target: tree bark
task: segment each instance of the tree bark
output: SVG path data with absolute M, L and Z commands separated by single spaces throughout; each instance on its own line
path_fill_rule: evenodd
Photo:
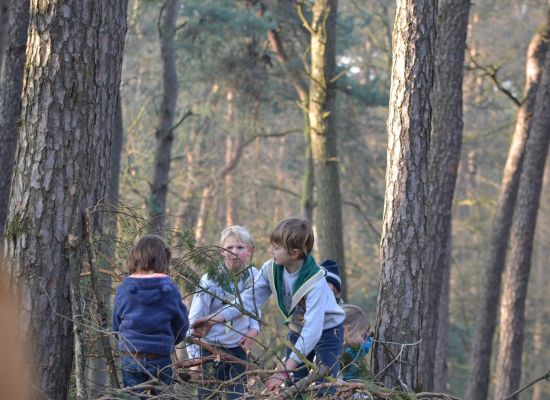
M 518 111 L 517 120 L 503 175 L 497 207 L 495 211 L 487 265 L 476 318 L 476 324 L 470 359 L 471 368 L 469 373 L 466 398 L 473 400 L 485 400 L 488 394 L 492 348 L 492 343 L 496 324 L 502 276 L 505 264 L 506 252 L 518 190 L 520 173 L 526 144 L 531 126 L 537 92 L 541 75 L 541 66 L 546 56 L 548 44 L 550 37 L 550 7 L 543 22 L 531 41 L 528 50 L 526 68 L 525 93 L 524 100 Z
M 433 51 L 435 43 L 435 24 L 438 4 L 434 1 L 398 1 L 393 34 L 393 59 L 388 126 L 389 139 L 387 157 L 386 192 L 381 249 L 382 268 L 377 308 L 376 340 L 373 352 L 373 367 L 376 378 L 389 387 L 410 391 L 417 388 L 419 348 L 418 344 L 421 338 L 422 316 L 423 260 L 426 241 L 428 141 L 430 132 L 431 114 L 430 94 L 433 75 Z
M 340 274 L 342 281 L 342 296 L 346 298 L 345 260 L 344 255 L 342 219 L 337 147 L 337 134 L 335 128 L 335 83 L 333 79 L 335 75 L 337 0 L 315 0 L 312 10 L 313 14 L 311 23 L 309 27 L 311 35 L 311 52 L 310 81 L 308 111 L 312 157 L 314 168 L 315 183 L 316 215 L 315 219 L 317 248 L 321 259 L 331 258 L 337 261 L 340 267 Z
M 2 74 L 4 57 L 6 48 L 8 34 L 9 30 L 8 31 L 9 15 L 9 11 L 10 5 L 13 1 L 4 0 L 0 0 L 0 75 Z
M 126 1 L 87 0 L 44 1 L 31 0 L 29 35 L 16 160 L 5 239 L 6 253 L 11 262 L 10 277 L 22 303 L 21 322 L 24 336 L 28 341 L 35 367 L 31 369 L 34 378 L 35 398 L 67 399 L 73 352 L 71 313 L 69 297 L 69 262 L 66 251 L 68 235 L 82 229 L 80 217 L 84 208 L 95 205 L 105 195 L 111 143 L 120 78 L 126 22 Z
M 159 31 L 163 72 L 163 95 L 158 127 L 155 134 L 157 141 L 155 155 L 153 180 L 151 184 L 151 193 L 149 207 L 149 213 L 151 221 L 151 229 L 155 231 L 163 228 L 165 223 L 166 203 L 169 182 L 172 148 L 174 137 L 174 125 L 178 93 L 178 86 L 176 66 L 175 38 L 177 17 L 179 9 L 179 0 L 167 0 L 162 9 L 162 22 L 159 26 Z
M 0 144 L 0 159 L 2 166 L 0 170 L 0 233 L 3 237 L 8 210 L 9 197 L 17 139 L 17 123 L 19 119 L 21 107 L 20 101 L 23 85 L 24 68 L 29 19 L 29 0 L 9 1 L 9 21 L 7 30 L 10 34 L 6 45 L 3 69 L 0 80 Z M 0 243 L 0 251 L 2 246 Z
M 444 276 L 448 279 L 451 266 L 452 207 L 462 142 L 463 121 L 462 92 L 464 58 L 470 1 L 443 0 L 439 2 L 432 100 L 432 132 L 430 138 L 429 161 L 428 171 L 429 177 L 428 216 L 427 233 L 428 237 L 424 270 L 424 293 L 421 341 L 418 377 L 422 390 L 432 391 L 434 387 L 435 361 L 436 355 L 440 299 Z
M 503 399 L 510 393 L 516 391 L 519 387 L 521 379 L 521 360 L 523 349 L 525 317 L 525 304 L 531 264 L 531 259 L 536 222 L 542 187 L 542 182 L 550 138 L 550 57 L 547 52 L 545 65 L 542 74 L 540 85 L 537 91 L 535 109 L 531 131 L 527 140 L 519 185 L 517 202 L 510 234 L 510 253 L 506 266 L 503 285 L 503 294 L 500 305 L 499 343 L 496 373 L 495 399 Z

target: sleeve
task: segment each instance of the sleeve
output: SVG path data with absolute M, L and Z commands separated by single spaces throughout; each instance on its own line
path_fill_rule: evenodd
M 189 312 L 189 326 L 191 326 L 196 320 L 209 314 L 212 301 L 212 297 L 209 292 L 210 285 L 206 273 L 201 279 L 197 288 L 197 291 L 193 297 L 192 303 Z M 200 358 L 200 346 L 192 344 L 187 347 L 187 351 L 190 358 Z
M 324 292 L 322 286 L 315 286 L 306 296 L 306 311 L 304 317 L 304 324 L 300 336 L 295 344 L 296 349 L 301 353 L 306 356 L 313 350 L 319 341 L 322 334 L 327 303 L 327 296 Z M 289 357 L 298 363 L 303 363 L 295 352 L 292 352 Z
M 259 334 L 260 330 L 260 325 L 257 319 L 250 317 L 249 318 L 249 323 L 248 330 L 255 329 Z M 253 282 L 256 282 L 259 277 L 260 273 L 256 268 L 252 267 L 251 270 L 252 275 L 253 279 Z M 256 313 L 259 318 L 258 319 L 262 318 L 261 317 L 261 311 L 259 308 Z
M 187 332 L 189 328 L 189 322 L 187 313 L 187 309 L 183 302 L 181 295 L 178 288 L 174 284 L 176 306 L 176 314 L 172 322 L 172 327 L 175 337 L 174 344 L 177 344 L 184 340 Z
M 118 332 L 120 327 L 121 319 L 119 314 L 120 304 L 119 306 L 120 298 L 120 293 L 118 288 L 117 288 L 115 296 L 114 307 L 112 314 L 112 328 L 113 332 Z
M 267 275 L 267 267 L 272 260 L 268 260 L 262 267 L 257 279 L 253 283 L 251 287 L 246 290 L 241 294 L 242 306 L 246 311 L 259 316 L 259 310 L 267 301 L 271 293 L 271 289 Z M 242 315 L 242 312 L 234 306 L 228 306 L 220 312 L 226 321 L 230 321 Z M 237 303 L 240 300 L 236 300 Z

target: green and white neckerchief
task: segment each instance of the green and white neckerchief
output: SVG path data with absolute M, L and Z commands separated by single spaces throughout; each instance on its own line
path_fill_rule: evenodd
M 289 323 L 292 315 L 297 305 L 318 282 L 324 279 L 324 273 L 318 266 L 312 256 L 308 255 L 301 267 L 293 288 L 290 310 L 287 309 L 284 303 L 284 293 L 285 287 L 283 279 L 284 266 L 276 264 L 273 260 L 268 267 L 268 278 L 272 291 L 276 296 L 278 307 L 285 319 L 285 323 Z

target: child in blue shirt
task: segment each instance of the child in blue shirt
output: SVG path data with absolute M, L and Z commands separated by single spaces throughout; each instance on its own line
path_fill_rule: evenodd
M 219 267 L 219 277 L 210 277 L 207 273 L 202 277 L 198 289 L 193 299 L 189 314 L 190 324 L 207 315 L 217 313 L 236 300 L 244 290 L 250 287 L 258 277 L 259 273 L 255 267 L 248 265 L 253 251 L 253 245 L 251 235 L 245 227 L 235 225 L 227 228 L 221 233 L 220 246 L 225 249 L 223 262 Z M 206 343 L 215 347 L 242 360 L 246 360 L 247 352 L 251 349 L 254 339 L 258 334 L 260 328 L 257 320 L 243 315 L 225 324 L 219 324 L 213 327 L 203 339 Z M 228 399 L 236 399 L 244 395 L 245 367 L 241 364 L 221 360 L 203 365 L 203 373 L 210 369 L 214 369 L 212 378 L 205 375 L 205 379 L 211 378 L 221 381 L 231 380 L 235 383 L 224 388 Z M 190 345 L 187 349 L 190 358 L 198 358 L 211 354 L 206 350 L 197 345 Z M 198 389 L 198 398 L 217 398 L 214 391 L 207 387 Z
M 344 312 L 336 302 L 335 298 L 325 279 L 324 274 L 310 254 L 314 241 L 313 230 L 309 221 L 297 218 L 291 218 L 282 221 L 274 228 L 270 236 L 272 259 L 262 265 L 259 278 L 252 288 L 245 291 L 241 296 L 245 310 L 251 313 L 257 313 L 256 306 L 261 307 L 266 303 L 271 294 L 275 295 L 276 303 L 290 329 L 289 338 L 298 352 L 287 349 L 283 368 L 268 380 L 265 387 L 269 391 L 274 391 L 285 381 L 290 379 L 289 371 L 294 371 L 294 381 L 307 376 L 308 370 L 300 358 L 305 356 L 311 360 L 315 354 L 317 362 L 330 368 L 333 377 L 339 372 L 339 357 L 342 349 Z M 228 307 L 216 314 L 212 314 L 195 321 L 193 327 L 196 334 L 203 335 L 217 324 L 233 320 L 243 314 L 236 307 Z
M 162 238 L 156 235 L 145 235 L 139 239 L 129 252 L 127 263 L 129 274 L 117 288 L 113 313 L 113 331 L 117 333 L 118 347 L 122 354 L 122 374 L 124 387 L 135 386 L 155 378 L 169 385 L 172 383 L 171 355 L 175 345 L 183 340 L 189 327 L 186 308 L 182 301 L 179 290 L 168 274 L 171 255 Z
M 345 304 L 341 307 L 345 310 L 344 331 L 344 348 L 342 356 L 343 372 L 343 380 L 367 380 L 372 377 L 367 364 L 367 355 L 372 345 L 372 338 L 369 336 L 370 326 L 366 313 L 358 306 L 350 304 Z

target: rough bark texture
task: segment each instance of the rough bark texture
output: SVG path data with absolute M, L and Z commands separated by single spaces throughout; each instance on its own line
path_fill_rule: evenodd
M 389 387 L 395 387 L 412 391 L 417 385 L 417 372 L 422 322 L 423 259 L 426 239 L 428 140 L 430 131 L 431 115 L 430 95 L 433 75 L 433 53 L 435 42 L 435 25 L 437 10 L 435 1 L 409 1 L 398 2 L 393 33 L 393 58 L 388 125 L 388 142 L 385 205 L 381 249 L 381 280 L 377 308 L 376 339 L 373 355 L 373 367 L 376 378 Z
M 521 377 L 522 357 L 524 337 L 525 313 L 525 304 L 529 277 L 534 236 L 542 186 L 542 182 L 550 138 L 550 58 L 547 51 L 546 61 L 537 93 L 532 126 L 526 145 L 518 192 L 517 202 L 510 234 L 510 252 L 504 276 L 503 291 L 500 307 L 500 317 L 498 354 L 496 372 L 496 378 L 495 399 L 502 399 L 519 388 Z
M 3 68 L 3 63 L 5 52 L 7 40 L 7 33 L 9 32 L 8 28 L 9 16 L 9 7 L 10 3 L 15 3 L 12 1 L 4 0 L 0 0 L 0 75 Z
M 462 112 L 462 91 L 464 59 L 470 0 L 443 0 L 439 2 L 432 100 L 432 129 L 430 138 L 429 161 L 428 171 L 429 177 L 428 216 L 427 233 L 428 237 L 424 270 L 424 297 L 419 366 L 419 383 L 424 391 L 432 391 L 434 387 L 435 362 L 441 289 L 443 285 L 443 277 L 449 277 L 448 271 L 451 267 L 451 251 L 452 207 L 461 149 L 463 125 Z
M 153 180 L 151 184 L 151 192 L 149 208 L 152 230 L 160 229 L 164 226 L 166 209 L 166 199 L 168 190 L 172 148 L 174 137 L 173 131 L 178 93 L 178 86 L 176 65 L 175 39 L 177 18 L 180 0 L 167 0 L 162 10 L 162 22 L 159 28 L 163 74 L 163 95 L 158 127 L 156 133 L 156 145 Z
M 449 308 L 450 302 L 450 282 L 451 268 L 445 268 L 442 272 L 441 280 L 442 281 L 438 309 L 438 321 L 435 358 L 433 368 L 434 392 L 443 393 L 448 392 L 447 381 L 448 383 L 448 358 L 449 350 L 448 346 L 449 340 L 449 334 L 450 312 Z M 451 259 L 450 248 L 446 248 L 449 252 L 448 257 Z
M 15 152 L 17 141 L 17 121 L 19 120 L 21 105 L 20 101 L 22 90 L 29 16 L 29 0 L 10 1 L 8 32 L 11 32 L 5 51 L 5 62 L 0 81 L 0 144 L 0 160 L 2 167 L 0 171 L 0 235 L 3 236 L 8 210 L 9 197 Z
M 335 82 L 331 80 L 335 77 L 335 56 L 336 34 L 337 0 L 316 0 L 312 8 L 313 13 L 311 25 L 311 62 L 308 117 L 309 117 L 311 144 L 316 190 L 315 195 L 317 206 L 315 211 L 316 237 L 317 246 L 321 260 L 328 258 L 335 259 L 339 263 L 343 289 L 342 294 L 346 298 L 345 266 L 343 242 L 342 219 L 338 164 L 337 143 L 335 125 Z
M 23 332 L 29 340 L 31 353 L 34 357 L 35 398 L 66 399 L 73 355 L 69 294 L 69 261 L 65 252 L 69 233 L 81 231 L 82 209 L 93 205 L 105 195 L 111 143 L 119 85 L 126 21 L 126 0 L 72 0 L 58 1 L 32 0 L 20 125 L 15 167 L 5 239 L 6 253 L 13 264 L 10 270 L 13 285 L 17 288 L 22 304 L 21 315 Z
M 492 343 L 496 325 L 502 275 L 505 264 L 506 252 L 512 219 L 518 191 L 519 180 L 525 147 L 531 126 L 535 106 L 535 102 L 541 74 L 541 67 L 547 53 L 548 41 L 550 37 L 550 8 L 544 21 L 530 43 L 528 51 L 526 67 L 525 94 L 524 100 L 518 111 L 517 120 L 503 175 L 498 202 L 495 212 L 487 266 L 476 318 L 476 324 L 470 359 L 471 368 L 469 374 L 466 398 L 473 400 L 485 400 L 488 394 L 492 348 Z

